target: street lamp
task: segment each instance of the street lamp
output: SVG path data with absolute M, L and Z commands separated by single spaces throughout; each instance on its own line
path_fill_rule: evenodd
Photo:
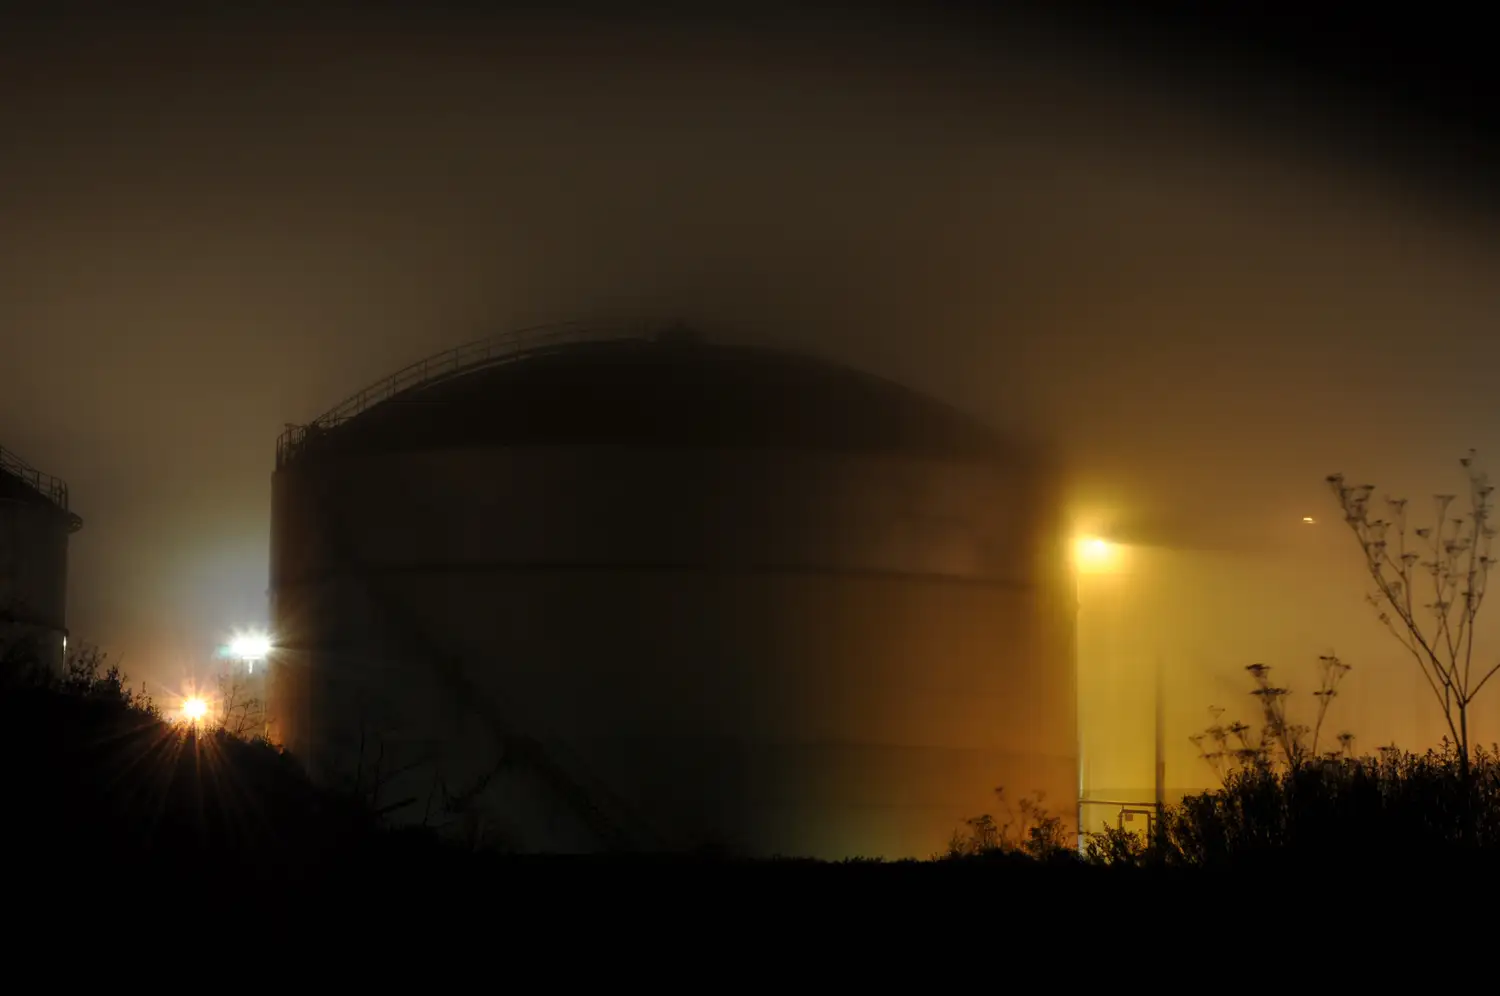
M 271 635 L 264 630 L 252 628 L 236 631 L 219 650 L 219 656 L 245 668 L 245 673 L 249 680 L 242 684 L 238 677 L 231 679 L 230 702 L 240 700 L 241 695 L 248 696 L 242 700 L 245 713 L 241 718 L 242 725 L 248 725 L 251 705 L 258 705 L 265 732 L 269 735 L 266 700 L 268 692 L 268 675 L 264 668 L 260 675 L 256 676 L 256 664 L 266 662 L 275 649 L 275 643 Z
M 206 718 L 208 711 L 208 704 L 202 697 L 192 696 L 184 700 L 180 710 L 182 717 L 189 723 L 195 725 Z
M 1117 696 L 1124 689 L 1110 688 L 1105 701 L 1100 701 L 1096 688 L 1085 689 L 1080 672 L 1080 704 L 1087 698 L 1091 707 L 1079 717 L 1079 829 L 1083 831 L 1085 805 L 1151 808 L 1159 817 L 1165 800 L 1163 678 L 1160 657 L 1155 658 L 1149 675 L 1131 667 L 1132 674 L 1119 674 L 1120 656 L 1131 642 L 1119 627 L 1125 620 L 1126 603 L 1134 591 L 1139 594 L 1139 582 L 1131 568 L 1139 551 L 1098 535 L 1087 535 L 1074 540 L 1073 561 L 1080 582 L 1079 600 L 1080 628 L 1087 617 L 1087 629 L 1094 638 L 1089 648 L 1103 656 L 1096 660 L 1091 657 L 1091 679 L 1113 684 L 1123 678 L 1131 685 L 1145 677 L 1152 681 L 1154 805 L 1137 799 L 1089 799 L 1093 787 L 1089 776 L 1090 756 L 1084 741 L 1105 735 L 1102 730 L 1093 728 L 1102 717 L 1100 705 L 1122 708 Z
M 1119 569 L 1122 553 L 1120 546 L 1098 536 L 1087 536 L 1074 541 L 1074 559 L 1077 570 L 1082 574 L 1099 574 L 1114 573 Z
M 255 663 L 263 661 L 268 657 L 274 645 L 269 634 L 259 630 L 245 630 L 232 635 L 226 647 L 227 655 L 232 659 L 245 663 L 248 669 L 253 673 Z

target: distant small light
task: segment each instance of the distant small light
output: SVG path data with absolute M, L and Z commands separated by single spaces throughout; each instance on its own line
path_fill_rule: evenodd
M 1315 519 L 1311 516 L 1304 516 L 1301 521 L 1305 524 L 1315 524 Z

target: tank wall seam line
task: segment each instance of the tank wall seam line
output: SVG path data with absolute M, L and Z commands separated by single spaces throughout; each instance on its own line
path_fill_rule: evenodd
M 1042 588 L 1037 582 L 950 574 L 768 565 L 731 565 L 651 563 L 628 562 L 610 563 L 504 562 L 506 563 L 397 565 L 386 567 L 362 567 L 357 570 L 322 573 L 273 582 L 273 589 L 287 590 L 310 587 L 344 579 L 407 574 L 468 574 L 492 572 L 498 574 L 544 572 L 565 573 L 695 573 L 716 575 L 829 577 L 963 585 L 1032 591 Z

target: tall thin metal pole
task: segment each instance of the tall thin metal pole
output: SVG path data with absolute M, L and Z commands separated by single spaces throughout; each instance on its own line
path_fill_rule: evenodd
M 1073 712 L 1077 749 L 1077 797 L 1075 810 L 1077 850 L 1081 855 L 1085 850 L 1085 831 L 1084 812 L 1089 780 L 1087 745 L 1082 704 L 1084 700 L 1082 666 L 1082 656 L 1080 652 L 1082 611 L 1081 578 L 1075 564 L 1071 569 L 1073 576 L 1073 629 L 1072 651 L 1074 679 L 1073 694 Z
M 1159 655 L 1155 662 L 1155 701 L 1154 705 L 1155 719 L 1155 802 L 1157 825 L 1160 829 L 1165 807 L 1164 704 L 1165 693 L 1164 684 L 1164 669 Z
M 1078 778 L 1076 813 L 1077 849 L 1081 855 L 1085 850 L 1085 825 L 1084 818 L 1088 779 L 1087 758 L 1085 751 L 1085 739 L 1080 724 L 1078 741 L 1079 753 Z

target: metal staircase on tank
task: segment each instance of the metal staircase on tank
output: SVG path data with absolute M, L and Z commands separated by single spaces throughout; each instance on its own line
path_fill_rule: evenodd
M 378 590 L 378 584 L 340 525 L 329 529 L 335 553 L 350 576 L 359 578 L 366 595 L 380 612 L 382 622 L 396 638 L 398 658 L 431 666 L 462 708 L 470 710 L 500 746 L 502 764 L 513 760 L 528 766 L 579 819 L 607 852 L 628 853 L 663 849 L 664 837 L 603 781 L 592 774 L 582 760 L 571 755 L 566 766 L 556 756 L 559 751 L 518 730 L 469 678 L 462 661 L 441 653 L 439 646 L 397 601 Z M 340 515 L 319 517 L 324 526 L 344 521 Z
M 520 328 L 462 344 L 413 362 L 350 396 L 307 424 L 287 424 L 277 443 L 277 469 L 286 465 L 313 441 L 369 409 L 404 392 L 433 385 L 490 367 L 520 361 L 551 350 L 576 345 L 636 342 L 678 346 L 698 344 L 707 341 L 694 329 L 680 322 L 664 325 L 653 323 L 602 325 L 566 323 Z M 752 341 L 761 345 L 788 350 L 791 345 L 763 335 L 755 335 Z M 736 335 L 741 345 L 751 345 L 752 336 Z M 796 351 L 808 356 L 813 355 L 803 343 Z
M 565 323 L 511 330 L 492 337 L 471 341 L 414 362 L 357 392 L 305 425 L 288 425 L 277 441 L 277 468 L 286 464 L 310 441 L 377 405 L 405 391 L 428 386 L 493 365 L 515 361 L 549 349 L 576 344 L 638 341 L 643 343 L 663 339 L 662 333 L 647 325 L 599 326 Z
M 13 452 L 0 447 L 0 472 L 16 478 L 29 488 L 48 500 L 69 518 L 70 530 L 75 531 L 81 527 L 82 519 L 70 511 L 68 486 L 62 479 L 39 471 Z

